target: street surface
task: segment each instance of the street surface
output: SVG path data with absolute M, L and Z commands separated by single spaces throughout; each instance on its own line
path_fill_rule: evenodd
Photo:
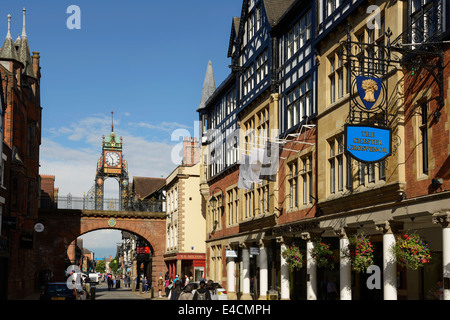
M 96 287 L 95 300 L 138 300 L 151 299 L 151 292 L 143 294 L 137 291 L 133 292 L 130 288 L 125 288 L 122 283 L 120 288 L 112 288 L 108 292 L 108 287 L 106 282 L 100 282 Z M 163 299 L 165 298 L 160 298 Z
M 96 285 L 96 289 L 95 300 L 168 300 L 165 297 L 161 298 L 151 298 L 151 293 L 143 294 L 137 291 L 133 292 L 130 288 L 124 288 L 122 283 L 120 288 L 117 289 L 115 288 L 108 291 L 107 283 L 105 281 L 104 283 L 100 282 L 99 285 Z M 21 300 L 39 300 L 41 294 L 35 293 Z

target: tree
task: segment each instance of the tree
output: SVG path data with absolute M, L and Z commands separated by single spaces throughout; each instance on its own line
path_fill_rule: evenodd
M 111 270 L 114 274 L 117 274 L 118 269 L 119 265 L 118 261 L 119 261 L 118 257 L 117 256 L 110 262 L 109 266 Z
M 104 260 L 101 260 L 97 261 L 95 269 L 96 272 L 105 273 L 106 267 L 106 265 Z

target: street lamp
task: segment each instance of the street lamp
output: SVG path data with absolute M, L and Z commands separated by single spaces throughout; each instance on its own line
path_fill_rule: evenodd
M 224 193 L 222 189 L 221 188 L 216 186 L 211 193 L 212 195 L 210 199 L 209 200 L 210 204 L 214 207 L 215 207 L 218 201 L 216 197 L 214 196 L 214 192 L 217 188 L 218 189 L 222 192 L 222 208 L 224 205 Z
M 223 190 L 219 187 L 216 186 L 212 191 L 211 193 L 212 195 L 209 200 L 210 205 L 215 209 L 218 202 L 218 199 L 214 196 L 214 192 L 217 188 L 218 189 L 222 192 L 222 204 L 219 210 L 220 210 L 217 219 L 221 219 L 220 218 L 224 211 L 224 194 Z M 211 238 L 211 235 L 214 234 L 215 231 L 219 223 L 219 221 L 213 218 L 214 222 L 213 224 L 213 228 L 210 234 L 209 233 L 209 238 Z

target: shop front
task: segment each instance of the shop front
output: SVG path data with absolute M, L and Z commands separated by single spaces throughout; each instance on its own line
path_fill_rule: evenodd
M 176 279 L 177 274 L 180 279 L 184 280 L 185 275 L 187 275 L 191 281 L 199 281 L 205 277 L 205 272 L 206 262 L 205 264 L 206 255 L 203 253 L 173 253 L 165 256 L 165 261 L 168 271 L 168 277 L 172 279 Z

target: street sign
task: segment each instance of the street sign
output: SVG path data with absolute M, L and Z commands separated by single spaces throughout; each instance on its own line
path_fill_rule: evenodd
M 376 126 L 354 125 L 345 125 L 345 131 L 344 135 L 345 139 L 345 151 L 358 161 L 365 163 L 374 163 L 379 162 L 391 155 L 392 141 L 391 137 L 392 133 L 390 128 L 385 128 Z
M 237 251 L 233 250 L 226 250 L 226 257 L 235 258 L 239 257 L 238 256 Z
M 34 230 L 39 233 L 42 232 L 43 232 L 44 228 L 44 225 L 41 223 L 36 223 L 34 227 Z

